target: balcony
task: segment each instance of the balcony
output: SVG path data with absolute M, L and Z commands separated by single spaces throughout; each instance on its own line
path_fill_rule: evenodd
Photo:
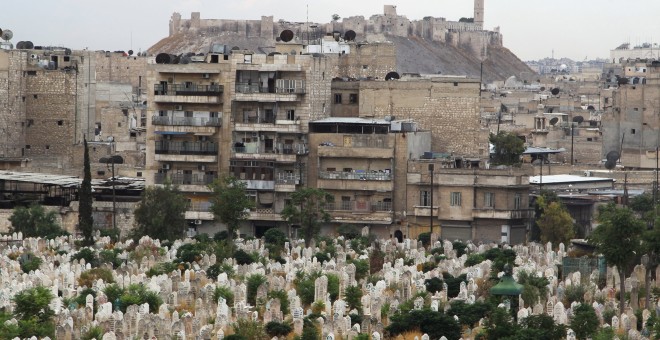
M 328 211 L 349 211 L 355 213 L 387 212 L 390 212 L 392 209 L 392 202 L 384 202 L 380 201 L 376 202 L 366 201 L 343 201 L 337 202 L 327 203 L 324 208 Z
M 211 202 L 198 202 L 190 205 L 185 212 L 185 219 L 190 220 L 213 220 L 214 218 L 213 214 L 210 210 Z
M 213 104 L 221 103 L 221 95 L 223 92 L 223 85 L 208 85 L 186 84 L 154 84 L 154 102 L 161 102 L 186 103 Z
M 155 153 L 158 154 L 192 155 L 218 155 L 218 147 L 216 143 L 202 142 L 188 142 L 184 141 L 180 142 L 160 140 L 155 142 Z
M 237 82 L 235 85 L 235 100 L 240 101 L 273 102 L 292 102 L 300 100 L 299 95 L 302 95 L 306 93 L 304 80 L 295 80 L 277 79 L 274 87 L 264 87 L 257 84 Z
M 263 143 L 257 142 L 253 143 L 234 143 L 232 149 L 234 158 L 241 159 L 264 159 L 273 160 L 279 163 L 295 163 L 297 155 L 307 154 L 308 150 L 305 144 L 289 144 L 277 143 L 276 147 L 267 149 L 263 147 Z M 238 144 L 242 144 L 244 146 L 235 146 Z
M 218 151 L 217 144 L 205 142 L 182 142 L 160 141 L 155 141 L 155 161 L 160 162 L 184 162 L 207 163 L 213 163 L 217 162 L 218 156 Z
M 296 174 L 290 173 L 276 173 L 275 187 L 274 188 L 276 192 L 294 192 L 296 189 L 296 185 L 300 184 L 300 176 Z
M 494 209 L 473 209 L 473 218 L 490 219 L 500 219 L 504 220 L 523 219 L 531 219 L 534 215 L 534 210 L 532 209 L 505 210 Z
M 385 172 L 370 171 L 370 172 L 365 171 L 361 172 L 352 172 L 330 171 L 319 171 L 319 178 L 322 179 L 352 180 L 373 181 L 392 181 L 392 174 Z
M 190 185 L 205 186 L 212 183 L 217 177 L 216 175 L 198 174 L 170 174 L 168 177 L 167 174 L 161 173 L 155 173 L 154 176 L 154 184 L 164 184 L 168 179 L 171 184 L 180 185 Z
M 245 116 L 238 114 L 234 114 L 234 131 L 241 132 L 252 132 L 256 131 L 286 133 L 301 133 L 300 119 L 290 119 L 291 117 L 284 114 L 276 115 L 253 112 Z
M 423 216 L 427 217 L 432 216 L 438 216 L 438 212 L 439 212 L 438 206 L 434 206 L 432 209 L 430 206 L 415 206 L 414 209 L 414 216 Z
M 197 127 L 210 126 L 217 127 L 221 126 L 222 121 L 221 118 L 216 117 L 212 118 L 210 117 L 206 118 L 200 117 L 175 117 L 170 115 L 164 116 L 158 116 L 154 115 L 152 118 L 152 125 L 173 126 L 199 126 Z
M 283 220 L 280 214 L 271 208 L 268 209 L 255 209 L 249 212 L 249 220 L 258 220 L 277 221 L 281 221 Z

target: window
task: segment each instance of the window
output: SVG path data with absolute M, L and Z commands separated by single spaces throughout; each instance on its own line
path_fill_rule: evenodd
M 136 175 L 136 177 L 142 177 L 142 172 L 137 172 Z
M 63 120 L 58 120 L 57 123 L 58 126 L 62 126 L 63 124 Z
M 342 102 L 342 94 L 335 94 L 334 97 L 334 103 L 337 104 L 341 104 Z
M 453 86 L 457 87 L 458 86 L 458 82 L 454 82 L 453 85 Z
M 431 206 L 430 197 L 430 191 L 426 190 L 421 190 L 420 193 L 420 206 Z
M 631 129 L 631 134 L 636 134 L 636 129 Z
M 357 104 L 358 102 L 358 94 L 349 94 L 349 103 L 352 104 Z
M 99 176 L 103 176 L 105 175 L 105 171 L 101 170 L 99 170 L 98 172 L 97 170 L 97 175 Z
M 494 208 L 495 198 L 495 194 L 490 192 L 488 192 L 484 194 L 484 207 L 490 208 Z
M 46 149 L 50 149 L 50 145 L 46 145 L 45 148 Z
M 520 193 L 516 193 L 514 197 L 514 209 L 520 209 L 522 204 L 522 196 Z
M 461 206 L 461 192 L 452 192 L 450 196 L 450 205 L 453 206 Z
M 295 120 L 295 110 L 287 110 L 286 112 L 287 116 L 287 120 Z

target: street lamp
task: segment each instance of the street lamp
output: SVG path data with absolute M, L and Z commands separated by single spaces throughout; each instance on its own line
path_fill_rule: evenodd
M 433 231 L 433 216 L 434 218 L 433 209 L 433 204 L 434 192 L 433 194 L 434 188 L 433 189 L 434 183 L 433 184 L 434 171 L 434 164 L 429 164 L 428 166 L 428 170 L 430 174 L 430 183 L 431 187 L 430 192 L 430 206 L 431 204 L 430 211 L 430 232 L 432 235 Z
M 116 225 L 116 207 L 115 184 L 116 181 L 115 176 L 115 169 L 114 164 L 123 164 L 124 162 L 123 158 L 118 155 L 113 155 L 109 157 L 104 157 L 99 160 L 99 163 L 103 163 L 110 167 L 112 172 L 111 185 L 112 183 L 112 204 L 113 202 L 112 211 L 112 223 L 113 229 L 117 234 L 118 239 L 120 234 Z

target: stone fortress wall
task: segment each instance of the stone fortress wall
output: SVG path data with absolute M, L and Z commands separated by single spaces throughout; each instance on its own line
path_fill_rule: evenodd
M 445 18 L 428 16 L 420 20 L 411 20 L 404 16 L 397 14 L 396 6 L 385 5 L 383 14 L 373 15 L 367 19 L 363 16 L 353 16 L 326 23 L 289 22 L 282 19 L 275 22 L 273 16 L 262 16 L 260 20 L 201 19 L 201 12 L 193 12 L 190 19 L 183 19 L 180 13 L 174 13 L 170 19 L 169 28 L 170 37 L 179 34 L 193 31 L 206 32 L 212 34 L 228 34 L 249 38 L 258 37 L 268 39 L 276 39 L 283 30 L 287 29 L 292 30 L 300 42 L 308 41 L 335 32 L 343 33 L 350 30 L 356 31 L 357 36 L 356 41 L 387 41 L 386 36 L 407 37 L 417 37 L 468 48 L 476 57 L 485 58 L 489 47 L 503 47 L 502 35 L 496 27 L 494 31 L 484 30 L 483 25 L 484 8 L 483 4 L 484 0 L 475 0 L 474 22 L 464 22 L 450 21 Z M 309 27 L 313 27 L 311 32 Z

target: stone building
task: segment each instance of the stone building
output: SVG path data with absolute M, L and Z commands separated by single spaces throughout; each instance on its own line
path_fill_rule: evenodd
M 20 168 L 27 171 L 74 174 L 82 175 L 83 154 L 82 143 L 84 138 L 94 144 L 91 159 L 94 176 L 105 177 L 106 164 L 98 164 L 98 159 L 108 154 L 121 154 L 126 161 L 126 165 L 119 167 L 119 172 L 126 168 L 124 175 L 136 176 L 144 164 L 143 150 L 144 126 L 142 119 L 143 103 L 140 93 L 140 83 L 146 61 L 146 57 L 131 57 L 131 61 L 121 53 L 78 51 L 54 47 L 40 47 L 30 50 L 0 50 L 0 91 L 7 94 L 0 101 L 7 101 L 0 108 L 0 118 L 5 139 L 0 141 L 3 167 L 9 169 Z
M 336 117 L 389 118 L 396 120 L 410 119 L 417 123 L 420 129 L 431 131 L 433 139 L 431 149 L 426 151 L 444 152 L 471 159 L 483 159 L 488 157 L 488 131 L 480 127 L 479 100 L 479 81 L 465 78 L 447 77 L 435 77 L 405 76 L 398 80 L 388 81 L 371 81 L 367 80 L 353 81 L 336 80 L 332 84 L 332 115 Z
M 331 235 L 335 228 L 343 224 L 354 225 L 359 228 L 368 227 L 371 233 L 380 237 L 392 237 L 398 230 L 401 234 L 401 219 L 405 216 L 406 164 L 410 158 L 417 158 L 430 148 L 431 136 L 430 131 L 418 131 L 414 122 L 406 121 L 392 121 L 381 119 L 349 117 L 332 117 L 310 122 L 309 145 L 309 186 L 324 190 L 332 196 L 333 202 L 326 207 L 332 218 L 330 225 L 322 231 Z
M 408 162 L 407 174 L 406 203 L 407 229 L 403 233 L 410 238 L 422 232 L 428 232 L 433 224 L 442 239 L 449 240 L 471 240 L 481 242 L 505 242 L 513 244 L 525 243 L 527 239 L 527 232 L 533 213 L 529 208 L 529 179 L 530 171 L 511 169 L 499 170 L 477 169 L 469 170 L 452 168 L 453 163 L 440 159 L 419 159 Z
M 660 145 L 660 121 L 658 117 L 660 110 L 660 63 L 655 62 L 632 62 L 622 64 L 623 72 L 622 78 L 626 79 L 627 83 L 620 82 L 618 88 L 614 90 L 612 106 L 607 109 L 602 118 L 603 140 L 603 159 L 608 152 L 615 151 L 620 152 L 620 163 L 627 168 L 655 168 L 657 160 L 656 148 Z

